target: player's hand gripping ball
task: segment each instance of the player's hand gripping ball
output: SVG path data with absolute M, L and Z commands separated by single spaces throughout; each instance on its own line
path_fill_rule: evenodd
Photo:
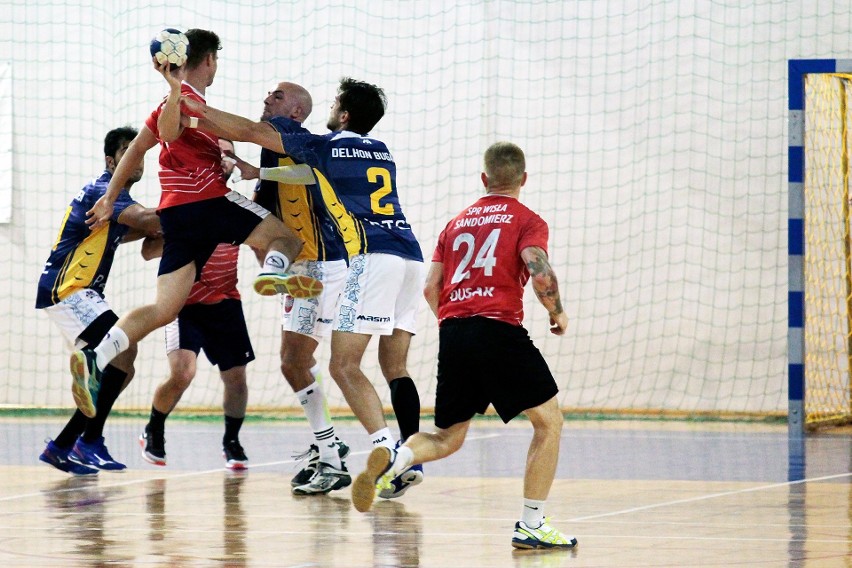
M 185 34 L 178 30 L 173 28 L 167 28 L 158 33 L 152 40 L 150 44 L 150 54 L 161 64 L 168 62 L 171 64 L 169 69 L 173 71 L 185 63 L 190 49 L 189 42 Z

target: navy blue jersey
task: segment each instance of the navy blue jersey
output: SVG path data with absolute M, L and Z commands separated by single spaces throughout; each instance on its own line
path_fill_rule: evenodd
M 283 132 L 279 129 L 283 146 L 289 155 L 313 167 L 325 200 L 341 233 L 350 256 L 365 253 L 384 253 L 419 261 L 423 260 L 422 250 L 400 206 L 396 184 L 396 167 L 392 156 L 383 142 L 348 131 L 334 132 L 324 135 Z
M 72 201 L 67 208 L 55 243 L 39 280 L 36 303 L 36 309 L 44 308 L 58 303 L 78 290 L 90 288 L 102 295 L 113 262 L 115 251 L 130 227 L 116 221 L 126 208 L 136 203 L 127 190 L 122 190 L 116 200 L 113 213 L 109 223 L 93 231 L 85 223 L 87 211 L 91 209 L 99 198 L 104 195 L 112 175 L 109 171 L 104 171 L 101 176 L 86 185 Z
M 296 260 L 308 260 L 331 261 L 349 258 L 340 234 L 324 201 L 320 188 L 315 184 L 306 185 L 285 183 L 268 180 L 260 180 L 255 191 L 255 201 L 278 217 L 301 237 L 305 244 Z M 290 156 L 263 149 L 261 153 L 261 167 L 268 168 L 291 165 L 302 162 L 293 160 Z M 269 121 L 279 132 L 298 133 L 310 133 L 298 122 L 286 117 L 275 117 Z

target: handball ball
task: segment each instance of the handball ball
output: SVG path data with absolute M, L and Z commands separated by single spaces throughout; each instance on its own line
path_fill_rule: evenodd
M 185 34 L 178 30 L 171 28 L 167 28 L 158 33 L 152 40 L 150 44 L 150 54 L 156 59 L 158 63 L 162 64 L 168 61 L 171 65 L 170 69 L 173 70 L 181 66 L 186 62 L 189 51 L 189 42 Z

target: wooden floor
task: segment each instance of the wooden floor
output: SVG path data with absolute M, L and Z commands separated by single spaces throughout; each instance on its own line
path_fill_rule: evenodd
M 298 466 L 289 453 L 305 448 L 310 438 L 303 424 L 248 423 L 241 435 L 253 465 L 245 474 L 225 472 L 217 445 L 221 426 L 171 420 L 166 434 L 170 465 L 161 469 L 142 463 L 135 440 L 143 424 L 138 420 L 114 420 L 107 428 L 107 440 L 114 457 L 128 461 L 128 473 L 102 473 L 95 479 L 73 478 L 36 461 L 45 437 L 55 436 L 61 424 L 55 420 L 0 420 L 0 436 L 8 442 L 0 457 L 0 566 L 455 567 L 609 567 L 852 566 L 852 434 L 842 433 L 814 435 L 802 443 L 787 441 L 786 428 L 736 424 L 711 426 L 653 423 L 567 423 L 558 475 L 546 509 L 554 525 L 579 539 L 576 550 L 560 552 L 518 552 L 510 547 L 512 527 L 520 512 L 521 474 L 530 432 L 525 423 L 511 428 L 492 422 L 477 423 L 459 454 L 426 466 L 426 480 L 399 500 L 378 502 L 372 513 L 360 514 L 351 507 L 348 489 L 317 497 L 297 497 L 290 494 L 289 480 Z M 349 422 L 338 429 L 354 448 L 348 462 L 353 473 L 362 469 L 368 442 L 358 427 Z

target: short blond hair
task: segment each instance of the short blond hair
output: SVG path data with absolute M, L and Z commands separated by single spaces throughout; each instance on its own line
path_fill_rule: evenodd
M 484 168 L 489 181 L 489 186 L 520 186 L 525 172 L 525 155 L 520 147 L 510 142 L 503 141 L 492 144 L 486 151 L 484 155 Z

